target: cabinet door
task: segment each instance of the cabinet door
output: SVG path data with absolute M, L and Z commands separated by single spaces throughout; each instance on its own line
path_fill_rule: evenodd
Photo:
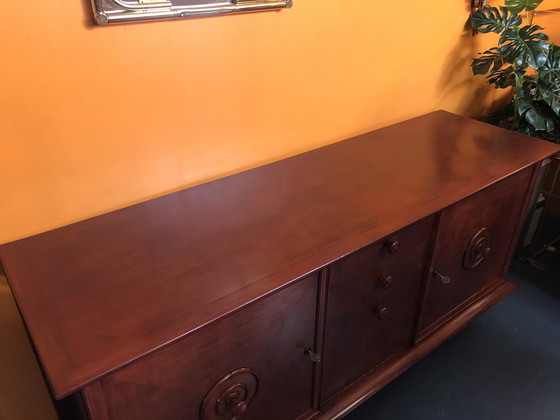
M 194 419 L 211 420 L 241 418 L 249 420 L 283 420 L 295 418 L 311 409 L 313 362 L 305 352 L 305 346 L 313 346 L 317 288 L 317 275 L 312 275 L 223 319 L 209 325 L 176 343 L 126 367 L 94 384 L 85 394 L 90 397 L 89 405 L 98 405 L 90 411 L 104 413 L 99 417 L 114 420 Z
M 524 201 L 531 175 L 530 167 L 469 197 L 442 211 L 435 246 L 431 274 L 427 277 L 425 296 L 419 323 L 419 337 L 425 335 L 459 312 L 498 283 L 503 281 L 503 276 L 516 227 L 521 215 Z
M 331 265 L 328 289 L 325 346 L 323 369 L 323 384 L 321 401 L 325 402 L 363 375 L 397 352 L 408 347 L 411 343 L 422 277 L 427 261 L 427 255 L 433 227 L 433 217 L 428 217 Z

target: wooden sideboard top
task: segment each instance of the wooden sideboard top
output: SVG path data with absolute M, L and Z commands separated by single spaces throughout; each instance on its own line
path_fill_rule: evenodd
M 0 258 L 55 398 L 62 398 L 105 374 L 191 332 L 363 246 L 443 208 L 491 184 L 560 150 L 558 146 L 441 111 L 426 115 L 216 181 L 194 187 L 38 235 L 0 246 Z

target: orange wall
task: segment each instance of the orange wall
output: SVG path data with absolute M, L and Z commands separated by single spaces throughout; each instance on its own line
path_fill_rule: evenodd
M 265 163 L 440 108 L 467 115 L 480 115 L 493 98 L 485 95 L 484 79 L 471 77 L 469 62 L 485 41 L 464 30 L 470 0 L 409 1 L 398 8 L 395 2 L 312 0 L 295 0 L 293 9 L 233 16 L 98 27 L 92 25 L 90 1 L 52 1 L 8 3 L 2 6 L 4 15 L 0 37 L 4 59 L 0 71 L 0 117 L 2 162 L 0 166 L 0 243 L 34 234 L 169 192 Z

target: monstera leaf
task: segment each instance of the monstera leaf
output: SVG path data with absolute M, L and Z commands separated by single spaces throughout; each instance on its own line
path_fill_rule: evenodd
M 471 24 L 474 29 L 482 33 L 494 32 L 495 33 L 501 33 L 504 29 L 519 25 L 522 21 L 521 17 L 517 14 L 513 14 L 505 7 L 500 7 L 500 9 L 493 7 L 485 7 L 473 13 L 471 20 Z
M 559 92 L 547 91 L 542 91 L 542 100 L 553 110 L 556 115 L 560 117 L 560 94 Z
M 474 59 L 471 64 L 472 70 L 475 75 L 479 74 L 483 75 L 489 72 L 494 73 L 500 69 L 504 65 L 505 61 L 503 56 L 500 52 L 499 48 L 494 47 L 481 54 L 481 57 Z
M 556 71 L 560 70 L 560 47 L 554 44 L 551 44 L 547 61 L 541 68 L 541 70 L 546 71 Z
M 543 0 L 505 0 L 505 4 L 508 10 L 513 13 L 518 14 L 524 10 L 529 11 L 533 11 L 541 4 Z
M 548 58 L 550 44 L 546 42 L 549 38 L 546 34 L 538 31 L 543 29 L 537 25 L 531 25 L 529 26 L 508 28 L 504 30 L 499 40 L 500 50 L 506 61 L 519 68 L 525 68 L 529 67 L 538 68 L 544 65 Z
M 555 127 L 555 120 L 554 116 L 550 114 L 548 107 L 542 105 L 536 101 L 524 101 L 519 104 L 519 115 L 525 119 L 531 126 L 526 132 L 530 134 L 534 131 L 542 131 L 551 132 Z
M 515 72 L 513 67 L 511 66 L 501 69 L 487 76 L 488 83 L 494 84 L 496 88 L 506 88 L 511 86 L 515 87 L 517 85 L 516 81 L 523 77 L 523 71 L 519 71 Z M 516 79 L 516 72 L 518 77 Z
M 508 127 L 516 131 L 531 135 L 540 135 L 544 132 L 550 132 L 560 126 L 560 48 L 549 42 L 549 37 L 543 33 L 540 26 L 530 24 L 520 27 L 522 21 L 519 12 L 535 10 L 542 0 L 505 0 L 506 7 L 483 7 L 473 14 L 471 21 L 474 30 L 483 33 L 493 32 L 499 34 L 498 46 L 487 50 L 472 61 L 471 66 L 474 75 L 486 75 L 487 82 L 498 88 L 511 88 L 512 100 L 496 112 L 487 117 L 486 121 Z
M 551 48 L 548 58 L 546 62 L 539 71 L 538 87 L 541 94 L 542 100 L 546 102 L 556 115 L 560 117 L 560 48 L 554 44 Z
M 549 53 L 548 58 L 544 65 L 539 69 L 539 81 L 545 90 L 554 91 L 556 94 L 560 89 L 560 46 L 552 45 Z

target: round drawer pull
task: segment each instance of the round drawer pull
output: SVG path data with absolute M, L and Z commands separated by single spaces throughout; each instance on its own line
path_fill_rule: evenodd
M 393 281 L 393 277 L 390 275 L 384 275 L 380 277 L 379 276 L 378 281 L 380 284 L 384 289 L 388 289 L 392 285 Z
M 248 406 L 247 402 L 242 399 L 242 396 L 234 391 L 234 393 L 227 402 L 227 409 L 223 411 L 231 414 L 236 417 L 241 415 L 247 410 Z
M 239 419 L 249 408 L 251 403 L 257 392 L 259 385 L 259 381 L 256 372 L 248 368 L 241 368 L 226 375 L 213 386 L 204 399 L 200 413 L 200 420 L 210 420 Z
M 378 319 L 383 320 L 386 316 L 388 313 L 388 308 L 380 305 L 377 305 L 374 311 L 376 314 Z
M 393 241 L 389 240 L 387 240 L 384 245 L 387 249 L 389 253 L 390 254 L 394 254 L 399 250 L 400 244 L 398 240 Z

